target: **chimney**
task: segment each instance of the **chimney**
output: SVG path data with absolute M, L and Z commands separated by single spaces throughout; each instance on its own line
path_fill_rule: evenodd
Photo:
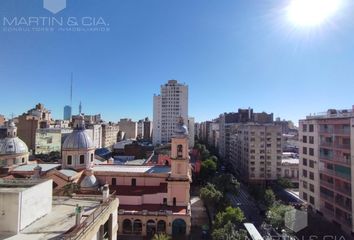
M 102 189 L 103 202 L 107 201 L 109 197 L 109 185 L 107 184 L 105 184 Z
M 75 227 L 78 227 L 80 225 L 82 216 L 82 207 L 77 204 L 76 203 L 75 214 L 76 218 L 75 223 Z

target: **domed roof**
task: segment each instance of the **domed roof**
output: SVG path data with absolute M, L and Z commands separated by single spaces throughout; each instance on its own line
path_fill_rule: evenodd
M 68 149 L 90 149 L 94 148 L 94 145 L 91 139 L 88 135 L 85 130 L 81 129 L 76 129 L 68 136 L 67 136 L 63 144 L 62 148 L 63 150 Z
M 189 135 L 188 129 L 186 125 L 185 125 L 182 117 L 180 118 L 179 118 L 176 128 L 174 132 L 174 137 L 188 137 Z
M 80 182 L 80 187 L 83 188 L 91 188 L 96 187 L 98 186 L 98 182 L 95 176 L 93 175 L 89 175 L 91 176 L 85 176 L 81 183 Z
M 28 148 L 26 144 L 20 139 L 17 137 L 9 138 L 11 137 L 7 137 L 3 139 L 0 139 L 0 155 L 20 154 L 23 154 L 28 153 Z
M 94 145 L 91 139 L 88 135 L 85 130 L 84 115 L 80 115 L 75 119 L 74 124 L 75 128 L 73 131 L 65 140 L 62 147 L 63 150 L 68 149 L 77 149 L 75 150 L 84 149 L 82 150 L 90 149 L 94 148 Z

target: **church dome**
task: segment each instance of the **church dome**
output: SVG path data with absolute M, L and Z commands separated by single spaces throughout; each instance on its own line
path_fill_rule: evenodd
M 91 139 L 88 135 L 85 130 L 84 118 L 81 114 L 75 121 L 74 126 L 75 127 L 73 131 L 65 140 L 62 147 L 63 150 L 70 149 L 80 150 L 81 149 L 85 150 L 94 148 L 94 145 Z
M 28 148 L 26 144 L 20 139 L 17 137 L 13 138 L 7 137 L 3 139 L 0 139 L 0 155 L 7 155 L 24 154 L 28 153 Z
M 17 137 L 17 128 L 12 120 L 11 119 L 8 123 L 7 128 L 7 135 L 4 139 L 0 139 L 0 155 L 10 155 L 23 154 L 27 154 L 28 152 L 28 148 L 27 146 L 21 139 Z
M 65 140 L 62 147 L 63 150 L 68 149 L 78 149 L 76 150 L 83 149 L 90 149 L 94 148 L 94 145 L 91 139 L 85 131 L 86 130 L 79 130 L 75 129 Z
M 188 129 L 186 125 L 184 123 L 183 118 L 180 118 L 177 124 L 176 128 L 174 132 L 174 137 L 188 137 L 189 135 Z
M 98 186 L 99 184 L 98 180 L 96 178 L 93 173 L 93 170 L 91 169 L 86 169 L 85 174 L 86 175 L 82 181 L 81 180 L 80 187 L 83 188 L 94 188 Z

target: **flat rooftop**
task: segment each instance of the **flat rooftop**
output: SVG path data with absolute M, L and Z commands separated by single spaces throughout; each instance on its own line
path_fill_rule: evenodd
M 38 184 L 45 182 L 47 180 L 43 180 L 25 179 L 1 179 L 0 177 L 0 193 L 17 193 L 21 192 Z
M 12 172 L 32 172 L 37 165 L 41 167 L 42 168 L 41 171 L 46 172 L 53 169 L 57 168 L 61 166 L 61 164 L 26 164 L 17 167 L 12 170 Z
M 76 204 L 83 207 L 83 216 L 90 215 L 100 204 L 99 200 L 92 200 L 76 198 L 60 197 L 53 197 L 52 210 L 50 213 L 36 221 L 24 229 L 20 234 L 14 235 L 9 234 L 0 232 L 0 239 L 17 240 L 29 240 L 52 239 L 56 239 L 64 234 L 74 227 L 75 223 L 75 212 Z M 82 216 L 81 223 L 87 218 Z

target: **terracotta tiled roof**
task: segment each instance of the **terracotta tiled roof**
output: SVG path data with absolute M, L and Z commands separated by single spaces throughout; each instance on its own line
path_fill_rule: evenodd
M 161 204 L 145 204 L 141 205 L 119 205 L 119 210 L 132 211 L 140 211 L 145 210 L 153 212 L 156 211 L 165 210 L 172 211 L 174 215 L 175 214 L 186 214 L 187 212 L 187 207 L 185 206 L 165 206 Z
M 114 186 L 110 185 L 109 187 L 111 191 L 115 191 L 116 193 L 116 195 L 127 196 L 139 196 L 148 194 L 167 193 L 167 183 L 162 183 L 158 186 Z

